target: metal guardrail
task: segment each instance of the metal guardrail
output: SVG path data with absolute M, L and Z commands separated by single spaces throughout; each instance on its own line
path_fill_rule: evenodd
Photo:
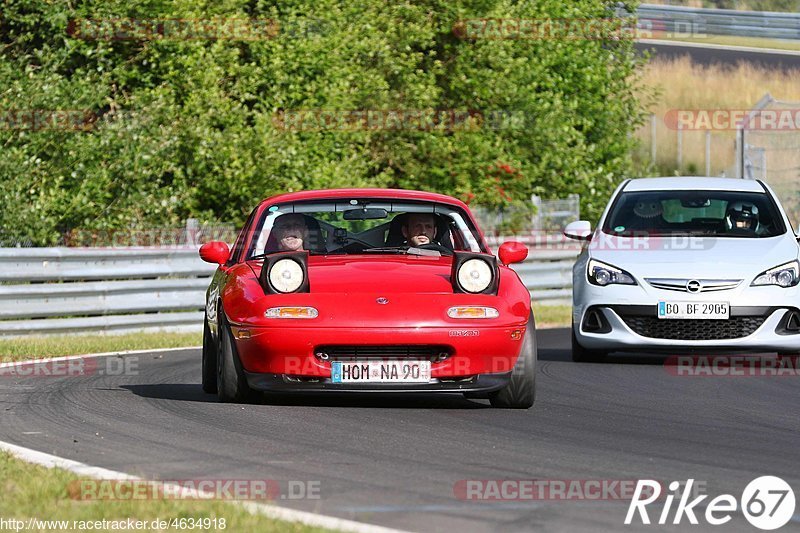
M 82 333 L 121 333 L 137 331 L 201 331 L 205 293 L 215 266 L 201 261 L 195 247 L 171 249 L 123 248 L 119 249 L 21 248 L 0 248 L 0 337 L 32 335 Z M 514 266 L 535 301 L 569 304 L 571 292 L 571 267 L 579 250 L 575 248 L 561 249 L 563 239 L 542 237 L 534 239 L 516 238 L 532 246 L 528 261 Z
M 664 32 L 679 36 L 696 37 L 706 34 L 711 35 L 725 35 L 800 40 L 800 13 L 778 12 L 742 11 L 724 9 L 694 8 L 678 6 L 670 6 L 647 4 L 641 4 L 637 10 L 639 33 L 650 31 L 655 33 Z
M 506 240 L 514 240 L 528 246 L 529 254 L 526 260 L 522 263 L 511 265 L 530 292 L 533 300 L 543 304 L 555 304 L 572 305 L 572 268 L 581 249 L 581 245 L 576 241 L 568 239 L 559 232 L 537 232 L 532 235 L 501 237 L 486 237 L 491 249 L 496 251 L 498 246 Z
M 125 248 L 118 249 L 24 248 L 0 249 L 0 336 L 17 336 L 31 334 L 58 334 L 92 332 L 120 333 L 145 330 L 197 331 L 202 323 L 205 291 L 215 268 L 199 259 L 196 246 L 172 249 Z

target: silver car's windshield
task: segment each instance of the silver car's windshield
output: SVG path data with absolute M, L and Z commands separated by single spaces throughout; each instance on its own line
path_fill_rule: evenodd
M 246 257 L 250 259 L 281 251 L 307 250 L 312 254 L 391 254 L 452 255 L 454 251 L 486 252 L 480 242 L 480 234 L 468 215 L 456 207 L 425 202 L 357 198 L 289 203 L 271 206 L 256 224 L 252 243 Z
M 603 233 L 620 236 L 657 235 L 706 235 L 724 237 L 760 238 L 776 236 L 787 232 L 781 214 L 772 198 L 767 193 L 725 191 L 646 191 L 642 192 L 621 192 L 612 206 L 602 228 Z

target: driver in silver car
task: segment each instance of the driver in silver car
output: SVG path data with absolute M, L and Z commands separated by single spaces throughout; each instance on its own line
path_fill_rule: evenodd
M 736 233 L 746 233 L 755 232 L 758 227 L 759 219 L 758 208 L 750 203 L 740 202 L 735 202 L 728 207 L 725 221 L 727 230 Z

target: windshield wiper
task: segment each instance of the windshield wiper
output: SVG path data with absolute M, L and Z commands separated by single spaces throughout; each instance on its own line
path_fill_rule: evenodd
M 367 248 L 357 253 L 380 253 L 395 254 L 414 255 L 436 257 L 441 257 L 442 253 L 437 250 L 425 249 L 406 246 L 401 246 L 397 247 L 379 247 Z
M 265 259 L 268 256 L 278 253 L 282 253 L 282 251 L 273 251 L 271 252 L 267 252 L 247 257 L 245 261 Z M 305 250 L 311 255 L 325 255 L 326 252 L 317 251 L 313 250 Z
M 362 251 L 364 253 L 370 252 L 381 253 L 386 253 L 405 254 L 409 253 L 409 248 L 404 246 L 398 247 L 379 247 L 367 248 Z

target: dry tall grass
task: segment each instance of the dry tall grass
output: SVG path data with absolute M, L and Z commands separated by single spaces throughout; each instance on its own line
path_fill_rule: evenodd
M 761 68 L 748 63 L 741 63 L 734 67 L 720 65 L 707 67 L 693 64 L 687 56 L 676 60 L 654 60 L 647 66 L 641 84 L 657 91 L 655 100 L 649 103 L 648 110 L 655 115 L 657 124 L 656 132 L 657 156 L 655 164 L 649 167 L 649 174 L 703 174 L 705 170 L 705 131 L 682 131 L 682 166 L 677 168 L 677 131 L 666 126 L 664 116 L 670 110 L 712 110 L 719 109 L 742 110 L 751 109 L 767 92 L 777 100 L 798 102 L 800 108 L 800 70 L 784 71 Z M 735 131 L 713 131 L 711 137 L 711 175 L 718 175 L 723 171 L 729 174 L 734 164 L 735 148 Z M 651 126 L 649 122 L 636 133 L 641 142 L 641 148 L 636 155 L 637 160 L 644 168 L 651 163 Z M 800 137 L 800 131 L 793 134 Z

